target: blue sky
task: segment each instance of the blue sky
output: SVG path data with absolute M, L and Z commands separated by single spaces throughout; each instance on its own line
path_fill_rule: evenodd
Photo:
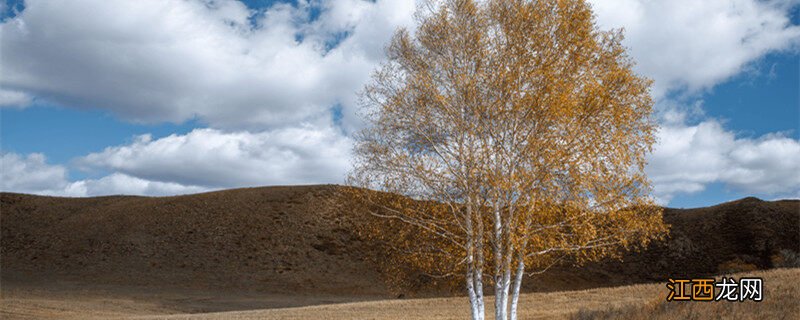
M 8 1 L 3 9 L 2 58 L 0 62 L 0 149 L 3 155 L 3 191 L 76 196 L 111 194 L 169 195 L 226 188 L 278 184 L 341 183 L 349 165 L 350 134 L 359 128 L 354 95 L 382 59 L 382 48 L 396 26 L 413 27 L 413 1 L 323 1 L 301 2 L 245 1 L 131 2 L 115 6 L 99 1 L 82 0 L 66 5 L 43 1 Z M 672 207 L 704 206 L 752 195 L 767 199 L 799 197 L 800 191 L 800 70 L 798 4 L 793 1 L 711 1 L 688 7 L 681 1 L 626 1 L 594 3 L 601 28 L 626 28 L 626 44 L 637 63 L 637 71 L 655 80 L 654 94 L 662 131 L 648 170 L 655 187 L 655 196 Z M 81 18 L 82 12 L 97 12 L 96 17 Z M 710 16 L 719 20 L 713 25 L 707 24 Z
M 800 59 L 796 53 L 784 53 L 782 54 L 771 54 L 753 63 L 751 72 L 746 71 L 730 80 L 716 86 L 703 96 L 705 113 L 711 117 L 725 119 L 727 127 L 743 135 L 757 136 L 780 131 L 790 132 L 794 138 L 800 138 L 800 131 L 798 125 L 800 118 Z

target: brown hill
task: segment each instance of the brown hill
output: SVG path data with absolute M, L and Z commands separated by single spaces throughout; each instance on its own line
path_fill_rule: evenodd
M 5 284 L 34 283 L 64 281 L 90 285 L 156 286 L 195 289 L 217 289 L 274 293 L 379 296 L 397 294 L 384 284 L 379 265 L 373 262 L 383 254 L 380 247 L 359 238 L 353 230 L 361 221 L 357 215 L 332 209 L 331 199 L 339 187 L 327 186 L 273 187 L 240 189 L 173 197 L 141 197 L 119 196 L 88 198 L 60 198 L 7 193 L 0 194 L 0 280 Z M 529 283 L 529 290 L 546 291 L 604 286 L 664 279 L 671 275 L 708 275 L 751 268 L 765 269 L 789 262 L 800 249 L 800 200 L 769 201 L 747 198 L 711 207 L 695 209 L 667 209 L 663 219 L 672 226 L 670 239 L 652 245 L 642 252 L 627 254 L 623 261 L 595 263 L 578 268 L 564 266 Z
M 742 199 L 704 208 L 684 209 L 665 208 L 663 218 L 666 224 L 670 225 L 670 234 L 665 241 L 654 242 L 644 250 L 627 253 L 620 262 L 615 260 L 591 263 L 578 269 L 561 267 L 553 272 L 553 281 L 562 282 L 562 287 L 608 286 L 655 281 L 665 281 L 669 278 L 689 278 L 780 267 L 800 267 L 800 200 L 763 201 L 753 197 Z
M 327 209 L 324 202 L 334 190 L 335 186 L 303 186 L 242 189 L 173 197 L 142 197 L 116 196 L 92 198 L 61 198 L 5 193 L 0 196 L 2 232 L 1 239 L 2 279 L 14 281 L 53 279 L 108 284 L 152 285 L 197 288 L 223 288 L 296 293 L 377 294 L 386 292 L 375 268 L 366 262 L 367 254 L 364 244 L 351 234 L 352 217 L 337 215 Z

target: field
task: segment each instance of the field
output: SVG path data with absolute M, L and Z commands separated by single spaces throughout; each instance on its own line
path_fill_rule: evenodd
M 53 293 L 67 288 L 62 287 L 53 291 L 16 288 L 4 291 L 0 311 L 3 319 L 104 319 L 108 318 L 125 319 L 392 319 L 464 319 L 468 317 L 468 306 L 465 298 L 396 299 L 358 302 L 335 303 L 336 297 L 268 297 L 253 295 L 227 295 L 223 292 L 209 293 L 166 291 L 150 295 L 129 290 L 107 288 L 94 291 Z M 622 317 L 632 319 L 700 319 L 723 318 L 752 319 L 795 319 L 800 313 L 800 283 L 800 268 L 752 272 L 733 276 L 755 276 L 764 278 L 764 300 L 760 302 L 665 302 L 667 290 L 663 283 L 648 284 L 574 291 L 524 294 L 521 301 L 520 319 L 610 319 Z M 206 313 L 201 313 L 205 307 L 211 306 L 248 309 L 257 306 L 278 305 L 292 299 L 302 303 L 326 303 L 312 306 Z

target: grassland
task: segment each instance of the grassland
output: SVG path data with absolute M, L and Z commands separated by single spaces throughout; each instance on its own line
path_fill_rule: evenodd
M 469 318 L 466 298 L 397 299 L 341 303 L 329 303 L 312 306 L 204 313 L 181 313 L 177 309 L 186 308 L 188 300 L 199 306 L 204 303 L 226 303 L 219 299 L 225 294 L 214 296 L 195 293 L 160 293 L 152 297 L 142 294 L 125 296 L 124 292 L 101 296 L 93 296 L 88 292 L 71 295 L 55 295 L 41 292 L 19 291 L 4 291 L 0 311 L 3 319 L 255 319 L 436 319 L 440 320 Z M 796 319 L 800 313 L 800 283 L 800 268 L 752 272 L 733 275 L 764 277 L 764 299 L 760 302 L 665 302 L 667 290 L 663 283 L 657 283 L 585 290 L 541 293 L 527 293 L 522 296 L 520 313 L 521 319 L 772 319 Z M 294 297 L 230 295 L 227 303 L 244 307 L 258 299 L 277 301 Z M 315 299 L 307 296 L 301 296 L 296 299 Z M 316 297 L 318 303 L 327 297 Z

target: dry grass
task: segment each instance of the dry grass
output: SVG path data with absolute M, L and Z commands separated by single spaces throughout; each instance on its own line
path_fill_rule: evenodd
M 636 304 L 619 307 L 609 307 L 598 309 L 583 308 L 571 318 L 584 320 L 593 319 L 645 319 L 649 320 L 670 319 L 795 319 L 800 318 L 800 284 L 796 283 L 800 275 L 800 269 L 779 269 L 771 271 L 749 272 L 741 275 L 764 277 L 764 301 L 757 302 L 748 300 L 743 302 L 666 302 L 663 296 L 649 300 L 642 304 Z
M 800 276 L 800 268 L 752 272 L 734 275 L 738 277 L 751 276 L 764 277 L 764 302 L 664 302 L 667 290 L 663 283 L 659 283 L 575 291 L 523 294 L 520 315 L 522 319 L 715 319 L 723 318 L 750 319 L 795 319 L 800 312 L 800 285 L 796 281 Z M 465 298 L 443 298 L 371 301 L 261 310 L 181 314 L 170 309 L 170 303 L 181 300 L 179 296 L 162 294 L 160 302 L 147 302 L 116 297 L 100 298 L 48 297 L 6 298 L 0 303 L 2 319 L 66 318 L 81 319 L 97 318 L 140 319 L 374 319 L 464 319 L 468 317 L 468 306 Z M 493 305 L 489 299 L 487 306 Z

